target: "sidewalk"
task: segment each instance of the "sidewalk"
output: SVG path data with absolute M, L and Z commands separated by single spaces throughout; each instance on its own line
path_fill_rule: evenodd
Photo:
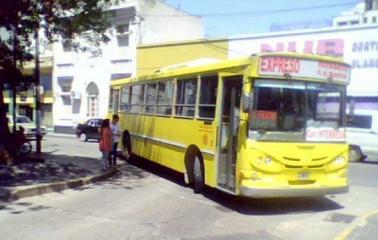
M 32 196 L 44 193 L 64 190 L 64 189 L 77 187 L 107 178 L 111 176 L 117 171 L 116 167 L 108 169 L 107 171 L 101 171 L 102 165 L 101 160 L 93 158 L 70 156 L 66 155 L 46 154 L 40 156 L 32 155 L 26 158 L 19 164 L 11 166 L 0 165 L 0 201 L 12 201 L 23 197 Z

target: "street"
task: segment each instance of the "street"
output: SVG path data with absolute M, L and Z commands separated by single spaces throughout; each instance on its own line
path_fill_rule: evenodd
M 185 186 L 180 175 L 169 170 L 144 162 L 121 165 L 121 171 L 110 179 L 74 189 L 21 199 L 14 202 L 0 204 L 0 235 L 4 239 L 168 239 L 204 240 L 209 239 L 317 239 L 334 239 L 341 236 L 353 225 L 354 221 L 378 209 L 378 162 L 350 163 L 350 193 L 316 198 L 270 199 L 261 200 L 237 198 L 209 188 L 204 195 L 194 194 L 192 189 Z M 81 142 L 75 138 L 47 136 L 42 146 L 44 151 L 53 153 L 100 158 L 97 142 Z

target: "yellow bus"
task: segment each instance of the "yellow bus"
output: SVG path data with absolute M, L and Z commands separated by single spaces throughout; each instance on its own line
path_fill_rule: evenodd
M 214 61 L 209 64 L 181 64 L 161 69 L 150 75 L 116 80 L 111 83 L 109 114 L 119 113 L 121 127 L 124 131 L 122 144 L 126 152 L 140 156 L 184 174 L 185 182 L 192 185 L 195 192 L 201 192 L 205 185 L 236 195 L 258 198 L 308 196 L 343 193 L 348 191 L 347 171 L 348 159 L 348 146 L 346 142 L 346 88 L 350 75 L 350 67 L 337 59 L 313 55 L 292 53 L 265 53 L 251 56 L 245 59 Z

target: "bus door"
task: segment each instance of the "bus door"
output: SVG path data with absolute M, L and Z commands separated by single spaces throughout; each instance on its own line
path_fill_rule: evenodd
M 218 142 L 220 143 L 218 157 L 218 182 L 219 186 L 227 189 L 227 190 L 235 191 L 236 158 L 237 156 L 237 140 L 239 124 L 240 110 L 240 103 L 242 88 L 242 84 L 243 76 L 233 76 L 231 77 L 223 77 L 223 94 L 221 116 L 221 127 Z

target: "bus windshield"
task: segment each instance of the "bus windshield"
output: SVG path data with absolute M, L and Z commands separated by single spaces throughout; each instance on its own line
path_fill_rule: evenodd
M 249 122 L 249 136 L 256 140 L 279 141 L 345 141 L 345 87 L 336 84 L 314 83 L 286 80 L 255 80 L 254 85 L 254 96 L 253 107 L 250 113 Z

